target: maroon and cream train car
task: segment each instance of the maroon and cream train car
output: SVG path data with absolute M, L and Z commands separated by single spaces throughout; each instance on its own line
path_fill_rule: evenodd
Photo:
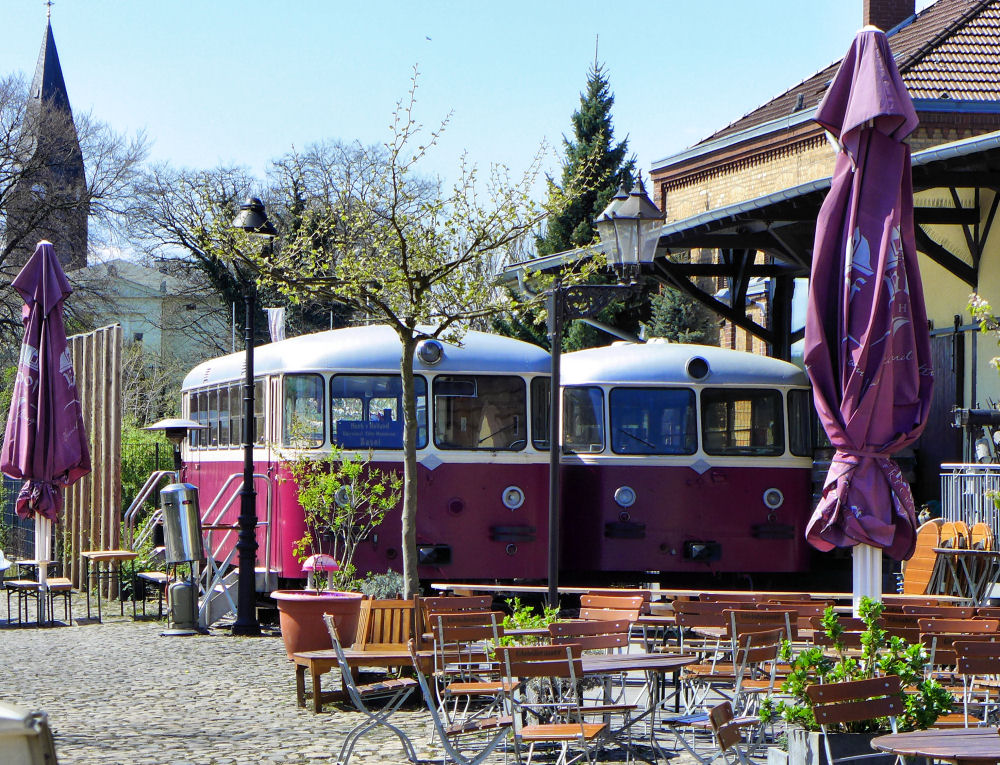
M 547 517 L 549 354 L 541 348 L 512 339 L 471 331 L 464 334 L 458 344 L 428 339 L 419 343 L 414 366 L 418 413 L 418 494 L 417 539 L 422 579 L 544 578 L 546 569 Z M 367 454 L 371 449 L 376 466 L 402 471 L 402 402 L 399 340 L 388 326 L 369 326 L 319 332 L 255 348 L 256 409 L 254 462 L 257 478 L 258 562 L 287 579 L 305 576 L 292 551 L 305 528 L 294 485 L 281 466 L 282 456 L 329 453 L 332 444 Z M 236 523 L 240 502 L 231 500 L 242 476 L 241 428 L 243 353 L 236 353 L 201 363 L 184 378 L 183 414 L 208 427 L 192 433 L 184 449 L 186 480 L 199 487 L 204 522 L 212 527 Z M 398 507 L 359 548 L 354 560 L 360 573 L 403 569 L 400 548 L 400 511 Z M 236 533 L 221 529 L 209 535 L 217 557 L 224 556 L 236 542 Z
M 712 347 L 652 341 L 644 344 L 624 343 L 566 354 L 562 359 L 563 430 L 562 485 L 562 569 L 584 575 L 589 572 L 635 572 L 738 573 L 806 571 L 810 561 L 803 531 L 811 510 L 811 394 L 806 374 L 793 364 L 748 353 Z

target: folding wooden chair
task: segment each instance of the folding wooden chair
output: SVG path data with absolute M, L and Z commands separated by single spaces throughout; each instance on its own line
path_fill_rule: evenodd
M 720 755 L 728 760 L 727 756 L 730 750 L 734 750 L 741 765 L 749 765 L 747 756 L 742 749 L 742 735 L 741 731 L 743 724 L 735 718 L 732 706 L 727 700 L 709 710 L 709 721 L 717 747 Z
M 579 618 L 583 620 L 617 620 L 626 619 L 631 624 L 638 620 L 643 604 L 642 595 L 624 597 L 599 595 L 582 595 L 581 600 L 581 606 Z
M 972 619 L 976 614 L 977 609 L 974 607 L 935 605 L 931 606 L 927 605 L 903 605 L 901 610 L 904 614 L 927 618 L 942 619 Z
M 444 748 L 448 759 L 460 765 L 478 765 L 490 757 L 494 750 L 506 740 L 513 726 L 513 718 L 506 714 L 489 717 L 481 717 L 460 726 L 450 725 L 441 717 L 434 693 L 429 684 L 423 668 L 422 662 L 418 657 L 414 641 L 410 641 L 409 648 L 417 680 L 433 723 L 435 735 Z
M 347 765 L 356 743 L 365 733 L 380 725 L 390 730 L 399 738 L 408 759 L 415 762 L 417 757 L 411 742 L 404 732 L 388 721 L 391 716 L 405 701 L 417 686 L 417 682 L 411 678 L 395 679 L 364 685 L 356 684 L 341 645 L 333 615 L 323 614 L 337 658 L 343 685 L 355 709 L 363 715 L 363 719 L 348 733 L 336 762 L 340 765 Z M 382 703 L 381 710 L 371 710 L 369 704 Z
M 998 705 L 1000 701 L 1000 643 L 996 642 L 958 640 L 953 643 L 957 663 L 956 668 L 963 681 L 962 693 L 963 717 L 965 727 L 970 727 L 970 722 L 980 725 L 990 724 L 997 715 Z
M 975 549 L 989 551 L 993 551 L 995 543 L 994 534 L 991 525 L 984 522 L 978 522 L 973 525 L 970 534 L 970 548 Z
M 593 764 L 593 751 L 608 734 L 609 727 L 606 722 L 587 723 L 579 690 L 579 681 L 583 678 L 580 646 L 576 644 L 499 647 L 497 653 L 506 680 L 519 688 L 510 697 L 513 707 L 515 752 L 520 763 L 522 745 L 528 744 L 528 764 L 532 759 L 536 745 L 546 743 L 556 744 L 560 747 L 556 765 L 567 765 L 582 758 Z M 534 679 L 538 685 L 538 695 L 530 700 L 523 691 L 523 681 Z M 524 724 L 521 719 L 526 713 L 535 716 L 540 722 Z M 570 758 L 571 744 L 581 751 Z
M 629 622 L 625 619 L 614 621 L 569 621 L 553 622 L 548 625 L 552 645 L 577 644 L 584 651 L 595 651 L 610 653 L 627 650 L 629 642 Z M 627 735 L 624 742 L 627 752 L 631 752 L 631 718 L 638 705 L 625 702 L 626 677 L 624 673 L 603 676 L 605 681 L 599 689 L 601 695 L 592 699 L 583 698 L 585 712 L 588 717 L 599 716 L 604 718 L 619 717 L 623 720 L 618 728 L 625 731 Z
M 433 634 L 434 677 L 441 716 L 449 726 L 461 726 L 478 717 L 494 716 L 511 688 L 499 675 L 494 663 L 489 659 L 489 651 L 499 643 L 504 634 L 503 612 L 457 612 L 435 614 L 430 617 Z
M 431 639 L 428 634 L 430 630 L 430 617 L 435 614 L 444 613 L 475 612 L 491 612 L 493 599 L 491 595 L 483 596 L 446 596 L 420 597 L 416 599 L 417 607 L 415 619 L 419 620 L 416 624 L 416 637 L 418 649 L 425 650 L 430 648 Z
M 804 691 L 812 703 L 815 719 L 820 726 L 828 763 L 833 764 L 873 756 L 869 754 L 834 758 L 829 741 L 830 728 L 840 724 L 882 717 L 889 717 L 892 732 L 896 732 L 896 716 L 904 712 L 905 708 L 901 679 L 895 675 L 863 680 L 809 685 Z M 886 753 L 885 756 L 900 759 L 895 755 Z

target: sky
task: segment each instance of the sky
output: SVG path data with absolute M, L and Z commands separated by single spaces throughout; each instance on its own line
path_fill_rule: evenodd
M 633 5 L 585 0 L 419 1 L 263 0 L 54 0 L 51 10 L 54 35 L 74 112 L 88 112 L 123 133 L 144 131 L 151 144 L 150 159 L 189 169 L 241 164 L 262 177 L 270 159 L 321 140 L 384 142 L 396 102 L 407 95 L 414 66 L 419 70 L 416 118 L 430 130 L 451 114 L 446 131 L 425 162 L 424 172 L 454 181 L 463 151 L 481 169 L 500 162 L 521 173 L 544 142 L 551 147 L 545 167 L 557 175 L 561 148 L 595 57 L 605 66 L 615 98 L 613 116 L 616 140 L 626 137 L 645 176 L 654 162 L 685 149 L 844 55 L 862 20 L 862 0 L 661 0 Z M 0 0 L 0 74 L 33 73 L 45 27 L 45 0 Z M 917 0 L 918 11 L 932 2 Z

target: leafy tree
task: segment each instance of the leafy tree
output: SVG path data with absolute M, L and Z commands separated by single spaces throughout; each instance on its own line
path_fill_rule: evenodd
M 549 210 L 565 198 L 566 189 L 578 190 L 577 184 L 566 183 L 562 194 L 552 194 L 545 209 L 532 202 L 530 194 L 540 169 L 541 151 L 522 175 L 514 180 L 505 166 L 493 165 L 484 179 L 475 166 L 461 162 L 458 182 L 449 187 L 420 177 L 418 165 L 437 141 L 447 121 L 426 136 L 413 114 L 417 78 L 415 72 L 408 98 L 396 105 L 389 142 L 380 148 L 353 147 L 352 171 L 331 180 L 332 197 L 301 200 L 301 225 L 283 241 L 273 254 L 265 254 L 240 232 L 226 231 L 233 245 L 222 251 L 255 265 L 263 285 L 276 288 L 293 301 L 339 302 L 392 326 L 401 343 L 404 476 L 402 520 L 403 571 L 408 596 L 418 589 L 415 513 L 417 509 L 416 402 L 413 381 L 413 358 L 418 341 L 429 337 L 459 338 L 464 328 L 485 328 L 492 317 L 514 308 L 509 292 L 497 284 L 498 273 L 522 239 L 532 233 Z

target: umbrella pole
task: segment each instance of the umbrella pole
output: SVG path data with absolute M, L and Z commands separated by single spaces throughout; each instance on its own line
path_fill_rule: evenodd
M 861 599 L 866 596 L 877 601 L 882 601 L 882 552 L 881 548 L 863 544 L 858 544 L 853 547 L 852 557 L 853 565 L 853 615 L 858 618 Z
M 39 624 L 45 624 L 44 612 L 47 599 L 47 563 L 51 558 L 51 521 L 36 512 L 35 517 L 35 556 L 37 564 L 37 580 L 39 584 L 38 601 L 37 605 Z

